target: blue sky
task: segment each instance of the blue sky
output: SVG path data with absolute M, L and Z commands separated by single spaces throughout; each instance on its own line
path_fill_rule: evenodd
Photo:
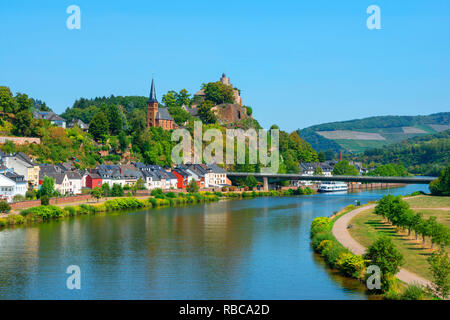
M 289 131 L 320 123 L 381 115 L 406 115 L 427 114 L 450 110 L 450 0 L 419 1 L 415 0 L 403 1 L 255 1 L 251 0 L 205 1 L 81 1 L 10 1 L 2 0 L 0 15 L 1 40 L 0 55 L 0 85 L 9 86 L 13 92 L 21 91 L 45 102 L 60 114 L 78 98 L 115 95 L 148 95 L 153 73 L 159 100 L 167 90 L 185 88 L 191 92 L 198 91 L 202 82 L 216 81 L 224 71 L 235 86 L 241 89 L 244 103 L 253 108 L 255 117 L 265 128 L 274 123 Z M 66 29 L 67 8 L 71 3 L 81 7 L 81 30 Z M 367 6 L 377 4 L 381 10 L 381 30 L 367 30 Z

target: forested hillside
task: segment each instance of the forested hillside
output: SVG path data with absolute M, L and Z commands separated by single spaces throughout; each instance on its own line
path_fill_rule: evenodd
M 417 116 L 380 116 L 339 122 L 327 123 L 309 127 L 298 131 L 300 136 L 308 142 L 318 151 L 332 150 L 336 152 L 342 151 L 350 153 L 359 153 L 369 149 L 377 148 L 399 142 L 406 139 L 438 132 L 450 129 L 450 112 L 445 112 L 425 116 L 421 115 Z
M 94 167 L 101 163 L 112 163 L 138 161 L 165 166 L 172 166 L 171 151 L 176 142 L 171 141 L 171 131 L 166 131 L 161 128 L 146 128 L 146 108 L 148 98 L 137 96 L 124 97 L 120 96 L 103 97 L 91 99 L 81 98 L 74 102 L 73 107 L 67 109 L 61 116 L 68 121 L 79 119 L 89 124 L 89 132 L 85 132 L 77 126 L 66 129 L 54 126 L 47 120 L 33 118 L 33 109 L 45 111 L 51 110 L 44 102 L 30 98 L 26 94 L 18 93 L 14 96 L 8 87 L 0 86 L 0 131 L 7 136 L 24 136 L 41 138 L 41 144 L 14 145 L 11 141 L 0 145 L 0 149 L 8 153 L 23 151 L 41 163 L 55 163 L 73 160 L 79 168 Z M 289 133 L 280 130 L 280 172 L 297 172 L 299 161 L 317 161 L 318 157 L 316 151 L 295 132 Z M 184 104 L 189 107 L 192 102 L 191 95 L 184 89 L 178 92 L 170 91 L 162 97 L 161 107 L 167 107 L 177 123 L 186 124 L 186 128 L 193 134 L 193 120 L 204 120 L 194 118 L 180 107 Z M 260 128 L 258 122 L 252 118 L 223 126 L 209 118 L 202 129 L 215 128 L 225 134 L 226 128 Z M 227 169 L 255 172 L 259 170 L 259 165 L 235 165 Z M 206 114 L 211 110 L 206 110 Z
M 368 150 L 361 154 L 356 159 L 365 163 L 371 163 L 371 162 L 384 164 L 391 163 L 402 163 L 410 173 L 435 176 L 439 175 L 440 171 L 450 164 L 450 129 L 442 132 L 418 137 L 411 138 L 402 142 L 385 147 Z

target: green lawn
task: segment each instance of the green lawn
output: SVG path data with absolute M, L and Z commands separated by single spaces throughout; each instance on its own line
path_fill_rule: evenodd
M 416 240 L 413 232 L 409 237 L 406 231 L 400 231 L 395 227 L 388 224 L 379 216 L 374 214 L 370 209 L 362 212 L 353 218 L 350 223 L 354 226 L 349 231 L 353 238 L 366 247 L 370 246 L 380 235 L 385 235 L 391 238 L 394 242 L 396 246 L 403 255 L 405 259 L 404 268 L 428 279 L 432 279 L 429 271 L 427 259 L 431 253 L 431 244 L 428 238 L 424 246 L 422 239 L 419 235 L 418 240 Z M 450 198 L 425 196 L 417 196 L 406 200 L 412 207 L 425 208 L 429 208 L 450 207 Z M 428 209 L 424 210 L 413 210 L 424 213 L 424 217 L 436 216 L 438 221 L 445 224 L 450 227 L 450 210 L 439 210 Z
M 418 196 L 408 199 L 404 200 L 409 203 L 412 208 L 441 208 L 443 207 L 450 208 L 450 197 L 443 197 L 435 196 L 421 195 L 423 196 Z

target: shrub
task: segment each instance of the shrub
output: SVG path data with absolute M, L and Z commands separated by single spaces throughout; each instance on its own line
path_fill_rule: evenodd
M 160 195 L 164 195 L 163 190 L 160 188 L 156 188 L 152 190 L 151 193 L 152 196 Z
M 108 211 L 112 211 L 129 209 L 133 209 L 142 208 L 146 205 L 141 201 L 135 198 L 121 198 L 119 199 L 115 199 L 109 200 L 105 202 L 104 203 L 107 212 Z
M 365 261 L 361 256 L 353 254 L 349 252 L 344 252 L 339 255 L 335 265 L 343 274 L 356 278 L 360 278 L 364 277 L 365 273 Z
M 152 207 L 156 207 L 157 205 L 157 200 L 154 198 L 149 198 L 148 201 L 151 205 Z
M 6 219 L 9 225 L 13 225 L 22 224 L 25 222 L 25 218 L 21 215 L 11 214 Z
M 20 194 L 16 194 L 13 198 L 13 201 L 16 202 L 25 201 L 26 199 L 26 197 Z
M 5 201 L 0 201 L 0 212 L 2 213 L 6 213 L 10 211 L 11 209 L 10 205 Z
M 401 296 L 401 299 L 404 300 L 421 300 L 425 297 L 425 293 L 421 286 L 415 285 L 409 285 L 405 290 Z
M 311 237 L 315 234 L 319 232 L 324 232 L 329 230 L 331 226 L 331 220 L 327 217 L 317 217 L 312 222 L 310 231 Z
M 3 227 L 8 225 L 8 221 L 4 218 L 0 218 L 0 227 Z
M 173 192 L 167 192 L 165 195 L 166 197 L 171 198 L 176 198 L 176 194 Z
M 25 196 L 26 199 L 28 200 L 32 200 L 36 198 L 36 191 L 32 190 L 30 191 L 26 191 Z
M 43 205 L 40 206 L 31 208 L 22 211 L 21 214 L 22 216 L 26 217 L 30 216 L 32 221 L 45 221 L 56 218 L 63 217 L 64 215 L 63 210 L 60 208 L 56 206 L 48 205 L 41 206 Z
M 312 245 L 312 246 L 315 251 L 320 253 L 319 249 L 318 251 L 319 246 L 322 241 L 327 240 L 335 241 L 335 240 L 332 234 L 328 232 L 317 232 L 313 237 L 311 241 Z
M 49 205 L 49 201 L 50 199 L 48 195 L 42 195 L 40 199 L 41 199 L 41 205 L 45 206 L 48 205 Z
M 333 245 L 328 248 L 327 248 L 322 252 L 325 260 L 330 266 L 334 268 L 336 267 L 336 263 L 339 257 L 343 253 L 349 251 L 343 247 L 335 241 L 334 243 L 333 241 Z
M 69 206 L 67 207 L 65 207 L 64 210 L 67 211 L 69 217 L 70 216 L 75 216 L 77 213 L 77 209 L 76 211 L 75 207 Z
M 187 192 L 192 193 L 198 192 L 199 188 L 199 187 L 196 180 L 192 179 L 189 183 L 187 187 L 186 188 Z

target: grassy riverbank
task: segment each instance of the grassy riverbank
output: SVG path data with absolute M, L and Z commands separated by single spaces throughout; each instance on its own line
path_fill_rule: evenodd
M 390 226 L 385 226 L 381 218 L 373 213 L 373 209 L 368 209 L 355 216 L 351 221 L 353 225 L 350 231 L 353 238 L 367 248 L 382 235 L 387 235 L 393 239 L 396 248 L 403 254 L 406 262 L 404 267 L 426 278 L 431 279 L 427 258 L 432 252 L 429 243 L 424 245 L 420 239 L 421 249 L 411 245 L 411 236 L 405 241 L 406 233 L 401 234 L 397 228 Z M 329 267 L 337 270 L 345 276 L 365 281 L 366 276 L 366 267 L 371 262 L 364 260 L 363 256 L 353 254 L 336 239 L 331 231 L 337 219 L 353 210 L 355 206 L 349 206 L 329 218 L 323 217 L 315 218 L 311 226 L 311 241 L 313 249 L 322 256 Z M 421 195 L 406 199 L 413 209 L 420 210 L 426 218 L 426 214 L 437 216 L 439 221 L 444 221 L 448 225 L 450 218 L 450 211 L 445 209 L 450 207 L 450 198 L 436 197 Z M 390 278 L 390 290 L 383 293 L 384 299 L 436 299 L 430 293 L 414 285 L 409 286 L 395 278 Z
M 409 236 L 407 230 L 402 230 L 384 220 L 382 216 L 374 214 L 374 209 L 361 212 L 351 220 L 352 227 L 349 231 L 352 237 L 363 246 L 368 247 L 378 238 L 383 235 L 392 239 L 396 247 L 402 254 L 405 260 L 404 268 L 428 280 L 432 280 L 431 274 L 427 260 L 433 251 L 431 248 L 431 240 L 426 237 L 424 243 L 421 236 L 416 237 L 412 231 Z M 450 197 L 441 197 L 421 195 L 412 198 L 404 199 L 415 213 L 422 213 L 425 220 L 431 216 L 435 216 L 438 222 L 450 227 Z
M 363 258 L 350 252 L 350 251 L 337 241 L 332 232 L 333 225 L 336 220 L 343 215 L 355 209 L 355 205 L 350 205 L 335 214 L 331 218 L 325 217 L 318 217 L 313 220 L 310 231 L 311 242 L 313 249 L 323 257 L 328 266 L 339 271 L 343 275 L 361 280 L 363 280 L 365 275 L 365 264 Z
M 5 217 L 0 219 L 0 228 L 10 226 L 42 222 L 50 220 L 89 214 L 104 213 L 134 209 L 146 209 L 206 203 L 218 201 L 221 199 L 246 199 L 258 197 L 270 197 L 300 195 L 305 195 L 312 194 L 314 191 L 308 188 L 303 189 L 300 188 L 296 189 L 282 190 L 260 191 L 228 192 L 226 193 L 219 192 L 175 193 L 174 192 L 158 193 L 153 196 L 146 199 L 140 199 L 133 197 L 119 197 L 96 203 L 86 203 L 65 206 L 59 205 L 43 205 L 23 210 L 18 214 L 12 213 Z

